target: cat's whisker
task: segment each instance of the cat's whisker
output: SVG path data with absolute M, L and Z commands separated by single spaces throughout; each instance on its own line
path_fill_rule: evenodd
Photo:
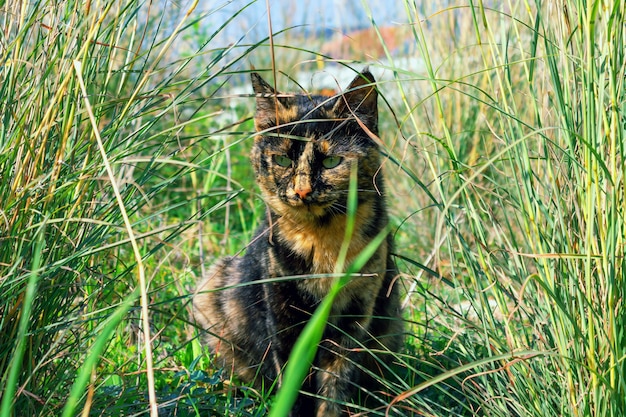
M 343 206 L 333 205 L 332 205 L 327 209 L 334 215 L 345 215 L 347 211 L 347 208 Z
M 379 192 L 375 190 L 371 189 L 356 189 L 357 193 L 372 193 L 379 194 Z M 349 191 L 347 190 L 337 190 L 336 193 L 340 194 L 345 195 L 349 194 Z

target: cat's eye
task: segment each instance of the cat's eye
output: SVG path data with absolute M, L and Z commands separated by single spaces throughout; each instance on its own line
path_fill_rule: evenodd
M 274 162 L 278 165 L 282 167 L 290 167 L 292 164 L 292 160 L 288 157 L 284 155 L 274 155 L 273 158 Z
M 343 158 L 339 156 L 330 156 L 324 159 L 323 159 L 322 163 L 323 167 L 327 169 L 331 169 L 336 167 L 342 162 Z

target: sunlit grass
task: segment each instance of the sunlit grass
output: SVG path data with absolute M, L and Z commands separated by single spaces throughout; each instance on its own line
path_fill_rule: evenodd
M 253 99 L 231 93 L 245 91 L 250 62 L 259 68 L 277 67 L 280 88 L 295 88 L 290 78 L 315 82 L 309 71 L 337 76 L 345 65 L 360 70 L 366 63 L 315 55 L 316 42 L 303 49 L 300 36 L 288 30 L 275 37 L 272 63 L 268 42 L 214 45 L 215 36 L 226 26 L 206 28 L 199 10 L 149 7 L 130 0 L 110 5 L 43 2 L 35 6 L 10 2 L 0 5 L 0 202 L 0 382 L 3 393 L 0 415 L 148 414 L 151 405 L 167 415 L 264 415 L 273 407 L 270 393 L 237 387 L 237 381 L 222 381 L 191 320 L 189 297 L 204 267 L 218 257 L 244 250 L 265 208 L 256 193 L 248 156 Z M 406 415 L 571 416 L 619 416 L 626 408 L 624 318 L 624 137 L 625 5 L 621 1 L 561 2 L 541 6 L 513 1 L 495 6 L 469 2 L 458 7 L 406 3 L 405 56 L 393 51 L 367 4 L 362 4 L 382 56 L 367 60 L 380 82 L 381 134 L 398 262 L 408 294 L 404 304 L 408 331 L 406 350 L 397 354 L 372 415 L 384 415 L 387 410 Z M 139 284 L 138 263 L 144 264 L 145 284 Z M 152 347 L 152 371 L 146 359 L 146 345 Z
M 526 10 L 522 4 L 510 3 L 501 10 L 478 7 L 453 12 L 467 15 L 475 24 L 464 50 L 453 51 L 466 57 L 467 69 L 446 74 L 444 66 L 426 68 L 434 106 L 404 99 L 405 108 L 415 109 L 402 130 L 418 152 L 413 156 L 426 167 L 420 177 L 440 203 L 434 210 L 437 228 L 423 230 L 443 245 L 429 266 L 453 282 L 456 291 L 444 292 L 435 283 L 429 291 L 432 322 L 450 326 L 449 341 L 443 352 L 455 356 L 461 366 L 476 364 L 463 375 L 462 388 L 475 413 L 482 415 L 618 415 L 624 408 L 624 341 L 617 323 L 623 323 L 619 307 L 623 299 L 623 261 L 624 212 L 623 161 L 624 5 L 618 2 L 593 2 L 587 5 L 568 1 L 558 7 Z M 416 39 L 432 62 L 439 59 L 423 23 L 415 21 Z M 420 127 L 420 108 L 429 119 L 441 121 L 430 125 L 426 139 L 409 135 Z M 482 359 L 507 353 L 513 354 L 492 364 L 478 364 Z M 403 162 L 410 167 L 419 167 L 408 153 Z M 410 219 L 417 229 L 426 215 Z M 456 96 L 458 113 L 447 108 Z M 531 355 L 521 353 L 528 348 L 536 352 Z
M 0 276 L 2 300 L 0 306 L 0 374 L 4 393 L 1 415 L 55 415 L 110 411 L 114 415 L 131 410 L 148 410 L 155 415 L 172 378 L 174 363 L 191 370 L 202 349 L 192 348 L 186 295 L 193 284 L 198 259 L 198 230 L 203 220 L 239 192 L 235 181 L 224 181 L 221 156 L 230 144 L 211 115 L 221 113 L 217 96 L 220 78 L 230 65 L 217 59 L 192 75 L 182 76 L 188 65 L 204 53 L 202 48 L 184 57 L 173 57 L 170 50 L 187 24 L 194 24 L 193 6 L 167 29 L 156 30 L 165 20 L 154 19 L 149 8 L 131 1 L 104 7 L 89 3 L 3 4 L 1 18 L 3 25 L 1 59 L 0 190 L 2 203 L 0 229 Z M 242 221 L 249 228 L 248 203 L 242 200 L 227 228 Z M 202 97 L 199 93 L 210 81 L 214 87 Z M 224 232 L 217 217 L 211 231 Z M 187 378 L 204 383 L 203 377 L 191 374 Z M 204 146 L 192 152 L 188 149 L 196 142 Z M 173 388 L 184 388 L 179 380 Z M 175 17 L 161 14 L 160 19 Z

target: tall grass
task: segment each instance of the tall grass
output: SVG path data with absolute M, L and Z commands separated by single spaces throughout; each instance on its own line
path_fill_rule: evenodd
M 625 409 L 625 342 L 623 334 L 624 257 L 624 135 L 625 5 L 618 1 L 530 3 L 510 2 L 495 7 L 481 2 L 440 12 L 473 22 L 469 32 L 459 32 L 459 47 L 445 57 L 435 55 L 424 23 L 410 3 L 406 11 L 414 17 L 415 39 L 426 59 L 426 80 L 431 89 L 430 97 L 417 105 L 408 98 L 404 102 L 414 115 L 424 108 L 432 119 L 427 138 L 414 138 L 409 135 L 424 128 L 409 118 L 401 131 L 422 154 L 403 163 L 416 170 L 421 164 L 429 171 L 430 189 L 438 202 L 433 242 L 442 242 L 431 268 L 453 281 L 454 290 L 441 298 L 441 287 L 425 288 L 426 296 L 442 300 L 428 302 L 430 319 L 454 330 L 443 334 L 446 345 L 436 354 L 452 357 L 462 367 L 475 363 L 474 369 L 459 376 L 448 369 L 441 369 L 441 375 L 457 381 L 463 394 L 460 398 L 476 415 L 537 415 L 598 416 L 621 415 Z M 466 71 L 447 67 L 446 59 L 464 63 Z M 432 25 L 441 17 L 435 14 L 426 20 Z M 491 363 L 480 362 L 488 357 L 498 358 Z M 455 99 L 461 112 L 453 113 Z M 419 386 L 405 392 L 416 395 Z M 433 340 L 426 332 L 422 341 Z
M 197 276 L 212 258 L 244 249 L 264 208 L 256 196 L 247 157 L 253 101 L 228 94 L 247 74 L 249 64 L 277 69 L 279 88 L 305 71 L 339 73 L 346 64 L 360 69 L 364 63 L 307 50 L 322 46 L 284 30 L 270 42 L 218 44 L 218 36 L 242 11 L 235 12 L 219 26 L 208 26 L 199 9 L 125 1 L 110 4 L 42 1 L 32 3 L 0 2 L 0 361 L 1 415 L 106 415 L 157 414 L 174 415 L 263 415 L 272 404 L 267 393 L 232 389 L 238 381 L 226 382 L 198 341 L 188 304 Z M 407 47 L 399 57 L 366 2 L 361 4 L 383 56 L 368 62 L 381 80 L 381 132 L 399 266 L 406 289 L 407 347 L 396 359 L 376 409 L 354 407 L 372 415 L 550 416 L 620 416 L 626 408 L 624 319 L 625 153 L 625 4 L 617 0 L 526 2 L 511 0 L 504 3 L 421 4 L 404 2 L 408 24 L 398 27 Z
M 3 392 L 0 415 L 65 415 L 88 414 L 93 406 L 101 413 L 116 397 L 128 402 L 108 411 L 114 416 L 134 407 L 157 415 L 157 390 L 163 389 L 156 367 L 162 366 L 163 351 L 154 350 L 160 333 L 154 334 L 154 318 L 161 314 L 179 324 L 172 337 L 184 336 L 188 315 L 183 304 L 171 302 L 161 309 L 158 305 L 172 296 L 172 289 L 185 286 L 190 262 L 184 259 L 184 235 L 233 192 L 224 189 L 216 173 L 226 143 L 213 116 L 220 111 L 216 97 L 228 69 L 246 54 L 238 53 L 224 59 L 231 49 L 208 50 L 207 43 L 229 22 L 211 32 L 194 46 L 181 49 L 181 34 L 200 23 L 203 14 L 191 15 L 195 8 L 159 10 L 135 1 L 102 3 L 97 2 L 3 2 L 0 6 L 1 35 L 0 46 L 0 198 L 0 382 Z M 191 74 L 187 71 L 190 62 L 209 56 L 201 70 Z M 190 194 L 171 192 L 163 197 L 163 189 L 192 186 L 196 191 Z M 162 277 L 178 272 L 169 282 L 176 286 L 161 293 Z M 190 154 L 189 146 L 202 141 L 204 150 Z M 106 395 L 106 386 L 131 393 Z M 179 45 L 177 56 L 171 55 L 175 45 Z

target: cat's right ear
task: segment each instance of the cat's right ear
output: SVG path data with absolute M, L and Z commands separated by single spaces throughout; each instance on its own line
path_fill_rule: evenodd
M 288 106 L 286 97 L 281 97 L 281 93 L 276 90 L 270 85 L 256 72 L 251 72 L 251 79 L 252 85 L 256 98 L 256 108 L 255 123 L 257 130 L 264 130 L 276 125 L 277 115 L 284 111 Z

